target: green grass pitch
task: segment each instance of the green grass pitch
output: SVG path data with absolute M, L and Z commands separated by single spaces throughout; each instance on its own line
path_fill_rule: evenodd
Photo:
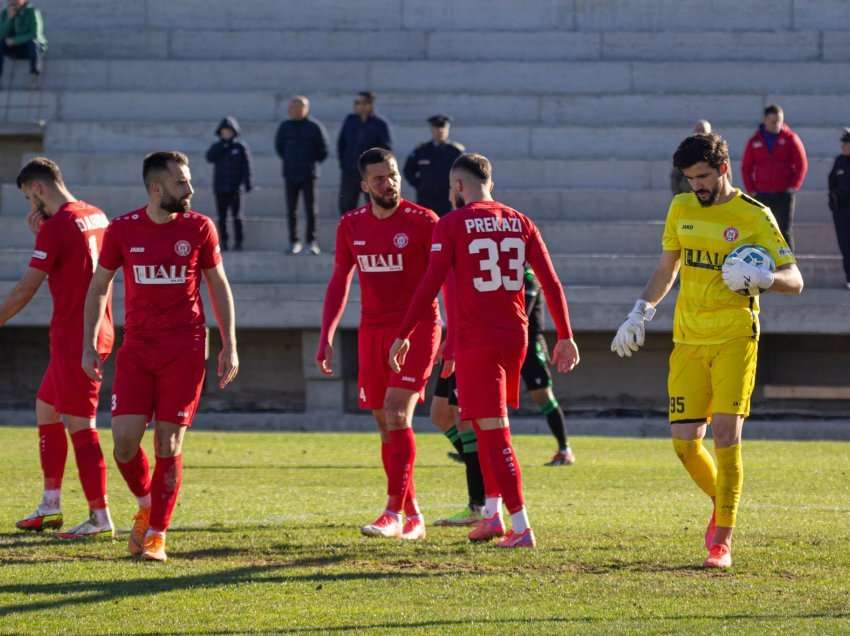
M 117 542 L 59 544 L 49 535 L 16 533 L 12 523 L 35 506 L 40 490 L 35 431 L 27 428 L 0 428 L 0 633 L 164 634 L 203 633 L 630 634 L 850 633 L 850 443 L 745 442 L 745 488 L 731 572 L 702 572 L 702 535 L 710 506 L 682 470 L 667 439 L 574 438 L 578 464 L 567 468 L 543 468 L 552 450 L 549 438 L 520 436 L 514 438 L 523 467 L 530 515 L 540 543 L 539 550 L 502 552 L 489 545 L 469 545 L 463 530 L 429 527 L 428 540 L 412 544 L 363 538 L 356 527 L 375 518 L 384 501 L 376 434 L 237 433 L 190 432 L 186 440 L 184 488 L 168 536 L 168 564 L 141 563 L 126 556 L 126 534 L 135 506 L 110 458 L 109 481 L 113 515 L 122 532 Z M 460 507 L 465 494 L 463 468 L 446 459 L 447 440 L 434 434 L 420 436 L 416 478 L 420 501 L 429 522 Z M 63 497 L 66 526 L 81 521 L 86 511 L 70 452 Z M 103 432 L 105 453 L 112 454 L 108 431 Z

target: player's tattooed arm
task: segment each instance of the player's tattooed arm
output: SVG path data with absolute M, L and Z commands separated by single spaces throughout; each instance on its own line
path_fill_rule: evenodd
M 219 380 L 219 387 L 223 388 L 235 379 L 239 369 L 239 360 L 237 350 L 235 327 L 235 305 L 231 288 L 222 263 L 218 263 L 215 267 L 204 270 L 204 275 L 209 289 L 212 306 L 219 328 L 222 344 L 222 349 L 219 354 L 217 372 Z
M 102 380 L 103 372 L 103 363 L 97 351 L 97 338 L 111 289 L 115 271 L 98 266 L 93 275 L 86 297 L 84 310 L 83 351 L 81 364 L 85 373 L 93 380 Z

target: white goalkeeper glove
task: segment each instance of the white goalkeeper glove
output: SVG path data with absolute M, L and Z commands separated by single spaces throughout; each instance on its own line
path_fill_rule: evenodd
M 748 263 L 737 257 L 729 257 L 724 263 L 722 269 L 722 278 L 729 289 L 734 292 L 748 296 L 755 296 L 768 289 L 773 285 L 775 277 L 773 272 Z
M 619 328 L 611 344 L 611 350 L 621 357 L 631 357 L 632 353 L 638 351 L 645 341 L 645 323 L 652 320 L 656 310 L 649 302 L 639 299 L 625 321 Z

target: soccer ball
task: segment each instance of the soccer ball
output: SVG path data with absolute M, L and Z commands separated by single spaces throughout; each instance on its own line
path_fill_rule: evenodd
M 727 255 L 723 265 L 723 272 L 727 267 L 727 263 L 730 258 L 735 257 L 749 264 L 764 270 L 775 271 L 775 264 L 768 250 L 762 246 L 750 244 L 746 244 L 737 247 Z M 733 291 L 744 296 L 750 296 L 749 288 L 745 288 Z M 760 288 L 760 292 L 767 291 Z

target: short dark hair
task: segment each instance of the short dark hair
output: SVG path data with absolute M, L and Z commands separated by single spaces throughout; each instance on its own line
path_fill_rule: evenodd
M 775 104 L 771 104 L 766 106 L 764 110 L 764 117 L 767 117 L 769 115 L 783 115 L 783 109 L 779 105 Z
M 477 153 L 463 153 L 454 161 L 451 171 L 460 170 L 464 171 L 480 180 L 482 183 L 490 181 L 492 177 L 492 164 L 484 155 Z
M 63 176 L 59 167 L 55 162 L 45 157 L 36 157 L 27 163 L 21 170 L 18 175 L 16 180 L 17 186 L 20 190 L 24 185 L 34 181 L 40 181 L 54 183 L 60 185 L 64 185 L 64 181 Z
M 359 91 L 358 95 L 370 103 L 374 103 L 376 98 L 376 94 L 372 91 Z
M 367 168 L 370 165 L 378 164 L 390 161 L 395 161 L 396 159 L 392 152 L 383 148 L 376 147 L 365 151 L 360 156 L 358 160 L 358 169 L 361 177 L 365 177 Z
M 167 172 L 169 162 L 174 162 L 180 165 L 187 166 L 190 164 L 188 158 L 184 153 L 177 151 L 160 151 L 148 154 L 144 159 L 143 164 L 143 180 L 146 187 L 149 187 L 153 175 L 157 173 Z
M 721 165 L 729 162 L 729 154 L 727 142 L 719 135 L 715 133 L 698 133 L 685 138 L 679 146 L 673 156 L 673 165 L 680 170 L 686 169 L 700 162 L 707 162 L 712 168 L 719 169 Z

